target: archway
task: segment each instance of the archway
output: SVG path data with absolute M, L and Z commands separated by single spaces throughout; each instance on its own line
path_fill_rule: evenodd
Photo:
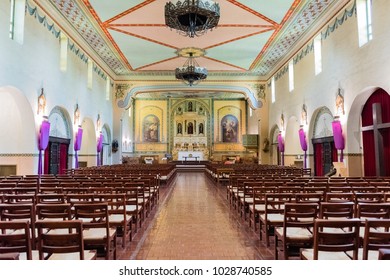
M 271 160 L 271 164 L 276 165 L 280 165 L 281 161 L 280 153 L 279 150 L 278 145 L 278 141 L 279 127 L 276 125 L 274 125 L 271 130 L 270 134 L 271 144 L 270 154 Z
M 110 165 L 111 163 L 111 145 L 110 147 L 111 139 L 111 132 L 109 126 L 106 124 L 104 124 L 102 128 L 103 140 L 103 147 L 100 157 L 101 155 L 101 161 L 102 165 Z
M 34 114 L 30 103 L 21 91 L 13 87 L 8 86 L 6 87 L 0 87 L 0 119 L 5 121 L 0 122 L 0 175 L 35 174 L 36 174 L 38 164 L 37 155 L 37 125 L 35 122 Z
M 364 176 L 390 176 L 390 164 L 389 160 L 390 156 L 390 111 L 387 109 L 390 108 L 390 95 L 382 89 L 377 89 L 368 99 L 365 104 L 361 113 L 362 127 L 363 150 L 364 154 Z
M 65 174 L 68 168 L 69 164 L 69 148 L 72 136 L 72 129 L 71 124 L 70 117 L 67 111 L 63 108 L 57 106 L 52 109 L 49 115 L 50 129 L 50 133 L 49 142 L 48 146 L 45 151 L 44 170 L 44 174 Z
M 333 136 L 332 126 L 333 116 L 330 110 L 326 107 L 323 107 L 316 110 L 313 115 L 314 120 L 313 129 L 312 139 L 314 158 L 314 175 L 318 176 L 322 176 L 328 173 L 331 169 L 333 162 L 338 162 L 337 153 L 337 149 L 335 148 Z

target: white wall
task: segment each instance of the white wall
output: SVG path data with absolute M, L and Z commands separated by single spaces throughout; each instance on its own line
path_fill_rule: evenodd
M 10 7 L 9 1 L 1 1 L 0 12 L 0 88 L 10 86 L 16 88 L 23 94 L 30 105 L 34 118 L 37 118 L 37 99 L 43 87 L 47 102 L 46 115 L 56 106 L 64 108 L 69 114 L 73 120 L 73 113 L 77 102 L 80 109 L 80 119 L 88 118 L 96 122 L 97 117 L 100 113 L 102 124 L 107 124 L 112 128 L 113 121 L 112 100 L 106 101 L 106 81 L 95 72 L 93 72 L 93 89 L 87 89 L 87 64 L 74 53 L 68 49 L 68 63 L 66 72 L 60 72 L 60 40 L 53 35 L 49 30 L 34 17 L 26 11 L 24 38 L 23 45 L 9 39 L 9 31 Z M 28 153 L 35 154 L 39 153 L 35 144 L 34 147 L 30 147 Z M 36 173 L 33 167 L 22 171 L 25 173 Z M 0 130 L 4 130 L 4 123 L 0 122 Z M 39 15 L 44 15 L 42 11 L 38 9 Z M 73 147 L 73 138 L 70 146 Z M 74 153 L 72 148 L 69 153 Z
M 346 140 L 346 162 L 348 166 L 348 154 L 361 154 L 359 138 L 355 136 L 360 134 L 360 117 L 361 107 L 367 99 L 369 94 L 365 94 L 364 98 L 353 104 L 358 107 L 352 118 L 348 118 L 353 103 L 361 93 L 366 92 L 368 88 L 380 87 L 390 93 L 390 53 L 387 49 L 390 45 L 390 16 L 390 6 L 388 0 L 374 0 L 373 5 L 373 40 L 359 49 L 358 43 L 357 20 L 355 15 L 349 18 L 323 41 L 322 46 L 323 70 L 319 75 L 315 76 L 314 71 L 314 51 L 310 52 L 294 66 L 295 74 L 295 89 L 291 94 L 288 89 L 288 73 L 284 74 L 281 78 L 276 81 L 276 102 L 270 105 L 269 127 L 278 123 L 282 111 L 286 120 L 293 116 L 300 116 L 302 105 L 307 104 L 307 114 L 309 123 L 313 121 L 313 113 L 319 108 L 324 106 L 329 108 L 334 115 L 336 112 L 335 101 L 338 88 L 341 87 L 344 92 L 346 117 L 347 122 L 343 128 Z M 313 153 L 312 145 L 309 143 L 309 153 Z M 312 134 L 307 139 L 311 143 Z M 347 8 L 350 9 L 353 1 Z M 333 20 L 328 24 L 333 24 Z

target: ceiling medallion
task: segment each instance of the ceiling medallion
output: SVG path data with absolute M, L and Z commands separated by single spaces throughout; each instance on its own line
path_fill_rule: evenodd
M 177 51 L 178 56 L 187 57 L 187 59 L 183 66 L 176 68 L 175 73 L 175 77 L 190 86 L 196 85 L 201 81 L 207 78 L 208 72 L 206 68 L 202 67 L 196 62 L 195 57 L 199 57 L 204 55 L 205 51 L 201 49 L 197 48 L 190 47 L 188 48 L 184 48 Z
M 219 4 L 209 0 L 186 0 L 182 1 L 177 1 L 176 5 L 171 2 L 166 3 L 165 8 L 165 24 L 172 29 L 176 29 L 181 34 L 192 38 L 198 36 L 205 34 L 207 30 L 211 30 L 217 26 L 220 18 L 220 9 Z

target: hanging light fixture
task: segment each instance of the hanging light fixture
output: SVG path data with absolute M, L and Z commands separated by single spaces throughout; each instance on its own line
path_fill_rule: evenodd
M 195 48 L 185 48 L 177 51 L 178 55 L 183 57 L 187 57 L 187 59 L 183 66 L 176 68 L 175 73 L 176 78 L 183 81 L 186 85 L 192 86 L 197 84 L 201 81 L 207 78 L 208 72 L 206 68 L 202 67 L 201 68 L 194 58 L 204 55 L 204 50 L 199 49 Z
M 165 24 L 172 29 L 176 29 L 181 34 L 193 38 L 193 37 L 202 35 L 208 31 L 206 30 L 211 30 L 217 26 L 220 18 L 220 8 L 218 4 L 210 0 L 186 0 L 182 1 L 177 1 L 176 5 L 171 2 L 166 3 L 165 8 Z

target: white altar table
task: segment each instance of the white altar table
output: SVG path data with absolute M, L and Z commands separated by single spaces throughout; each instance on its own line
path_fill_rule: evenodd
M 198 161 L 203 160 L 203 152 L 201 151 L 179 151 L 178 154 L 178 160 L 185 161 Z

